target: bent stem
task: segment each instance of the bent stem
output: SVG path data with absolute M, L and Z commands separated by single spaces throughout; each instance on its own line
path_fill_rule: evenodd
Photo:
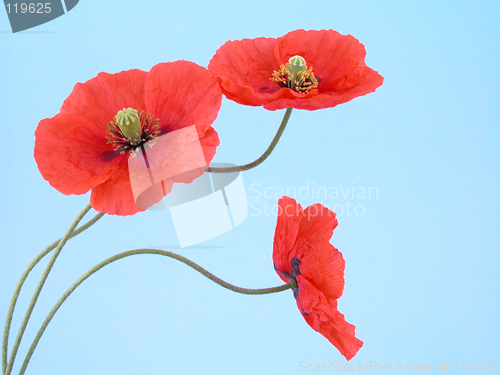
M 2 344 L 2 374 L 6 372 L 7 362 L 8 341 L 13 315 L 16 304 L 22 287 L 29 274 L 36 265 L 49 253 L 58 245 L 61 240 L 60 238 L 48 246 L 33 259 L 22 274 L 14 290 L 8 310 L 4 328 Z M 69 239 L 74 237 L 87 229 L 97 222 L 105 213 L 99 213 L 86 223 L 73 231 L 69 237 Z
M 98 264 L 84 274 L 67 290 L 54 306 L 43 323 L 36 336 L 32 344 L 24 361 L 19 374 L 23 375 L 28 365 L 34 351 L 46 328 L 59 308 L 77 287 L 93 274 L 105 266 L 118 260 L 129 256 L 141 254 L 152 254 L 166 256 L 177 260 L 191 267 L 206 277 L 225 288 L 238 293 L 253 295 L 268 294 L 283 291 L 297 286 L 296 282 L 292 279 L 286 284 L 276 287 L 257 289 L 250 289 L 238 287 L 228 283 L 219 278 L 192 261 L 180 255 L 168 251 L 153 249 L 139 249 L 121 253 L 109 258 Z
M 18 334 L 14 343 L 10 357 L 4 375 L 10 375 L 18 349 L 30 317 L 42 288 L 55 262 L 63 247 L 80 221 L 90 209 L 92 205 L 87 204 L 83 210 L 77 216 L 59 242 L 51 258 L 44 271 L 30 302 L 30 303 L 23 319 Z
M 267 159 L 270 155 L 278 143 L 285 129 L 291 114 L 293 108 L 287 108 L 279 128 L 276 134 L 268 148 L 259 158 L 252 162 L 244 165 L 232 167 L 224 167 L 220 168 L 214 167 L 209 167 L 206 171 L 213 173 L 227 173 L 243 171 L 248 170 L 254 168 L 259 165 Z

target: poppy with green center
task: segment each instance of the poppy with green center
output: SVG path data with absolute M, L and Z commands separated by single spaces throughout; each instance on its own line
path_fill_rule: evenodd
M 35 133 L 36 138 L 34 155 L 42 176 L 55 188 L 64 194 L 83 194 L 91 190 L 90 203 L 95 210 L 109 214 L 130 215 L 144 210 L 136 205 L 131 186 L 128 163 L 130 153 L 163 135 L 195 125 L 206 165 L 210 163 L 219 144 L 218 135 L 211 125 L 216 118 L 221 105 L 222 94 L 216 80 L 207 69 L 187 61 L 157 64 L 148 72 L 135 69 L 114 74 L 100 73 L 93 79 L 76 85 L 56 116 L 41 121 Z M 195 175 L 188 173 L 164 182 L 162 196 L 170 191 L 174 182 L 189 183 L 204 172 L 199 170 Z M 188 161 L 178 158 L 172 162 L 181 164 Z
M 253 106 L 262 106 L 266 109 L 271 110 L 290 108 L 313 110 L 332 107 L 373 91 L 383 83 L 383 77 L 366 65 L 364 61 L 366 53 L 364 46 L 356 39 L 350 35 L 342 35 L 333 30 L 308 31 L 296 30 L 278 38 L 266 38 L 246 39 L 226 42 L 215 54 L 208 67 L 218 78 L 223 92 L 227 98 L 241 104 Z
M 364 343 L 355 337 L 355 327 L 345 321 L 344 317 L 337 309 L 337 300 L 342 295 L 344 286 L 344 274 L 345 262 L 340 252 L 329 243 L 330 239 L 337 224 L 336 214 L 320 204 L 316 204 L 308 207 L 304 210 L 293 198 L 284 197 L 279 200 L 279 211 L 274 240 L 273 257 L 275 270 L 283 281 L 288 282 L 293 278 L 298 286 L 292 290 L 299 310 L 308 324 L 332 343 L 347 360 L 351 359 Z

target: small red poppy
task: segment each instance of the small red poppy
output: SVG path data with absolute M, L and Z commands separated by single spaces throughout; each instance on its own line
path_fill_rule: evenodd
M 207 69 L 187 61 L 157 64 L 148 72 L 135 69 L 114 74 L 100 73 L 94 78 L 84 83 L 77 83 L 70 95 L 64 102 L 58 115 L 40 122 L 35 133 L 36 137 L 34 155 L 42 176 L 55 188 L 64 194 L 83 194 L 91 190 L 90 203 L 95 210 L 109 214 L 130 215 L 144 210 L 136 205 L 130 182 L 128 159 L 132 151 L 160 136 L 195 125 L 207 166 L 215 154 L 219 142 L 218 135 L 211 125 L 216 118 L 221 105 L 222 94 L 216 80 Z M 181 175 L 163 183 L 163 195 L 170 192 L 173 182 L 190 182 L 204 172 L 196 174 Z M 121 124 L 136 123 L 137 138 L 130 137 Z M 118 120 L 120 113 L 123 118 Z
M 313 110 L 332 107 L 373 91 L 382 84 L 384 78 L 375 71 L 366 66 L 364 60 L 366 53 L 364 46 L 356 39 L 350 35 L 342 35 L 333 30 L 308 31 L 296 30 L 278 38 L 260 38 L 229 41 L 217 50 L 208 67 L 218 78 L 223 92 L 227 98 L 244 105 L 261 106 L 269 110 L 291 108 Z
M 275 270 L 283 281 L 288 282 L 292 279 L 296 280 L 297 286 L 293 291 L 299 310 L 308 324 L 332 343 L 347 360 L 351 359 L 364 343 L 355 337 L 355 327 L 345 321 L 344 316 L 337 309 L 337 299 L 342 295 L 344 286 L 344 273 L 345 263 L 341 253 L 329 243 L 330 239 L 337 224 L 336 214 L 319 203 L 308 207 L 304 210 L 293 198 L 284 197 L 279 200 L 279 211 L 274 240 L 273 257 Z

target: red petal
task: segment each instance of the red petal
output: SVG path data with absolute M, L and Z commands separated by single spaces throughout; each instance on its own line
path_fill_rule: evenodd
M 120 216 L 131 215 L 144 210 L 138 207 L 135 203 L 130 181 L 128 169 L 128 160 L 129 154 L 126 154 L 125 157 L 121 158 L 119 167 L 113 177 L 101 184 L 93 188 L 90 199 L 90 203 L 95 210 L 109 214 L 122 215 Z
M 94 78 L 84 83 L 79 83 L 74 87 L 73 91 L 63 104 L 61 108 L 61 113 L 72 113 L 88 119 L 105 131 L 108 124 L 118 112 L 124 108 L 132 108 L 138 110 L 140 109 L 145 110 L 144 93 L 144 84 L 148 73 L 140 70 L 135 69 L 114 74 L 100 73 Z
M 273 53 L 276 43 L 276 39 L 270 38 L 257 38 L 255 39 L 244 39 L 240 41 L 229 41 L 219 48 L 209 64 L 208 68 L 212 73 L 218 77 L 223 92 L 229 100 L 233 100 L 241 104 L 255 106 L 263 105 L 272 99 L 272 94 L 264 90 L 269 87 L 273 87 L 279 89 L 278 85 L 270 79 L 274 70 L 279 70 L 279 65 L 275 58 Z
M 355 327 L 345 321 L 344 315 L 338 312 L 336 300 L 330 301 L 319 291 L 311 284 L 300 276 L 297 279 L 299 294 L 297 302 L 298 307 L 307 323 L 316 331 L 320 333 L 334 345 L 347 360 L 350 360 L 358 351 L 362 347 L 363 342 L 355 337 Z
M 145 87 L 145 98 L 147 111 L 160 119 L 160 128 L 167 132 L 190 126 L 196 125 L 200 138 L 204 135 L 216 118 L 221 105 L 222 95 L 220 88 L 215 78 L 207 69 L 188 61 L 177 61 L 170 63 L 163 63 L 155 65 L 147 76 Z
M 308 207 L 304 210 L 304 216 L 300 225 L 300 237 L 308 238 L 311 243 L 316 244 L 328 243 L 333 234 L 333 230 L 337 227 L 338 223 L 336 219 L 336 214 L 326 207 L 320 204 L 315 204 Z
M 280 199 L 278 203 L 279 208 L 277 222 L 274 239 L 273 252 L 273 260 L 275 268 L 280 271 L 291 274 L 291 267 L 290 262 L 296 254 L 294 246 L 299 230 L 300 223 L 304 216 L 302 208 L 294 199 L 285 196 Z M 289 281 L 284 278 L 278 273 L 283 280 L 284 281 Z
M 383 78 L 376 72 L 366 66 L 364 59 L 366 53 L 363 45 L 351 35 L 344 36 L 332 30 L 311 31 L 295 30 L 278 39 L 266 38 L 247 39 L 226 42 L 217 52 L 209 64 L 209 68 L 218 78 L 224 94 L 230 99 L 242 104 L 255 106 L 263 105 L 265 109 L 272 110 L 291 108 L 314 110 L 332 107 L 373 91 L 382 84 Z M 307 94 L 300 94 L 288 88 L 282 88 L 270 79 L 274 70 L 277 70 L 294 55 L 300 55 L 305 58 L 308 67 L 312 67 L 314 73 L 320 80 L 318 87 Z
M 330 244 L 326 243 L 321 246 L 317 246 L 313 247 L 302 238 L 298 238 L 296 246 L 298 252 L 303 252 L 299 257 L 301 274 L 307 279 L 330 300 L 337 299 L 342 296 L 344 287 L 344 276 L 345 262 L 340 252 Z
M 165 194 L 161 193 L 161 186 L 155 186 L 156 189 L 160 189 L 160 194 L 146 194 L 140 198 L 142 203 L 146 202 L 144 208 L 140 208 L 136 204 L 132 191 L 128 167 L 128 158 L 130 154 L 125 154 L 120 160 L 120 164 L 112 178 L 97 186 L 92 189 L 91 200 L 92 207 L 98 211 L 124 216 L 134 214 L 141 211 L 153 204 L 159 202 Z M 219 143 L 218 135 L 213 128 L 209 128 L 204 137 L 200 140 L 207 163 L 209 163 L 215 154 L 215 149 Z M 197 169 L 173 177 L 164 181 L 165 193 L 168 194 L 171 190 L 173 183 L 190 183 L 196 178 L 203 174 L 204 169 Z M 153 191 L 154 187 L 149 190 Z
M 318 31 L 314 30 L 307 31 L 303 30 L 295 30 L 279 38 L 275 49 L 276 59 L 283 62 L 288 62 L 289 58 L 296 55 L 302 56 L 306 61 L 308 68 L 312 67 L 315 75 L 321 77 L 321 84 L 319 87 L 324 87 L 326 83 L 330 83 L 340 80 L 344 80 L 344 87 L 334 87 L 337 89 L 347 89 L 353 85 L 343 79 L 349 77 L 353 70 L 357 70 L 360 66 L 365 68 L 364 58 L 366 54 L 364 46 L 356 39 L 350 35 L 342 35 L 333 30 L 322 30 Z
M 320 80 L 317 95 L 303 95 L 297 98 L 282 90 L 275 94 L 275 100 L 263 107 L 270 110 L 282 109 L 290 107 L 301 109 L 313 110 L 335 106 L 374 91 L 383 83 L 383 78 L 375 71 L 367 67 L 364 61 L 366 54 L 364 46 L 356 39 L 350 35 L 342 35 L 333 30 L 310 31 L 300 30 L 295 30 L 278 39 L 275 51 L 276 59 L 282 63 L 287 62 L 289 58 L 295 55 L 301 55 L 306 61 L 307 67 L 312 67 L 314 73 Z
M 345 263 L 341 253 L 330 244 L 329 241 L 333 234 L 333 230 L 337 225 L 336 215 L 330 210 L 320 204 L 316 204 L 306 208 L 304 212 L 304 216 L 301 222 L 294 249 L 300 262 L 300 270 L 302 275 L 306 278 L 329 299 L 337 299 L 342 295 L 344 286 L 344 273 Z
M 216 149 L 220 142 L 218 135 L 214 128 L 210 127 L 206 132 L 203 137 L 199 140 L 202 147 L 205 158 L 207 165 L 211 165 L 210 164 L 216 152 Z
M 84 118 L 75 115 L 65 114 L 59 114 L 52 118 L 41 120 L 35 132 L 36 137 L 34 155 L 42 176 L 55 188 L 64 194 L 84 194 L 90 189 L 108 179 L 116 170 L 116 162 L 107 162 L 101 157 L 104 153 L 113 151 L 101 133 L 100 129 L 93 123 Z

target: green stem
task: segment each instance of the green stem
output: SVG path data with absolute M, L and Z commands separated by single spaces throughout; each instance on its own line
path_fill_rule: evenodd
M 206 170 L 209 172 L 216 173 L 227 173 L 243 171 L 248 170 L 254 168 L 259 165 L 267 159 L 270 155 L 278 143 L 285 129 L 291 114 L 293 108 L 287 108 L 279 128 L 276 134 L 268 148 L 259 158 L 252 162 L 244 165 L 232 167 L 224 167 L 220 168 L 214 167 L 210 167 Z
M 8 310 L 3 334 L 2 347 L 2 374 L 4 374 L 7 366 L 7 362 L 8 340 L 12 321 L 13 315 L 19 294 L 24 283 L 29 274 L 38 263 L 42 259 L 58 245 L 61 239 L 55 241 L 34 258 L 24 271 L 21 276 L 15 288 Z M 72 238 L 89 228 L 102 217 L 105 213 L 98 213 L 95 217 L 72 232 L 69 238 Z
M 54 306 L 43 323 L 36 336 L 30 348 L 21 368 L 19 375 L 24 374 L 29 362 L 36 347 L 46 328 L 57 311 L 64 302 L 78 286 L 89 277 L 107 265 L 118 260 L 129 256 L 141 254 L 153 254 L 165 256 L 175 259 L 191 267 L 206 277 L 225 288 L 238 293 L 255 295 L 275 293 L 296 287 L 296 283 L 293 279 L 286 284 L 277 287 L 258 289 L 250 289 L 238 287 L 228 283 L 222 280 L 192 261 L 180 255 L 167 251 L 152 249 L 139 249 L 125 252 L 118 254 L 107 259 L 92 268 L 79 278 L 63 295 Z
M 55 262 L 63 247 L 80 221 L 90 209 L 92 205 L 87 204 L 84 209 L 80 212 L 67 231 L 60 240 L 51 258 L 44 271 L 31 300 L 20 327 L 18 334 L 14 343 L 10 357 L 4 375 L 10 375 L 18 349 L 30 317 L 42 288 Z

